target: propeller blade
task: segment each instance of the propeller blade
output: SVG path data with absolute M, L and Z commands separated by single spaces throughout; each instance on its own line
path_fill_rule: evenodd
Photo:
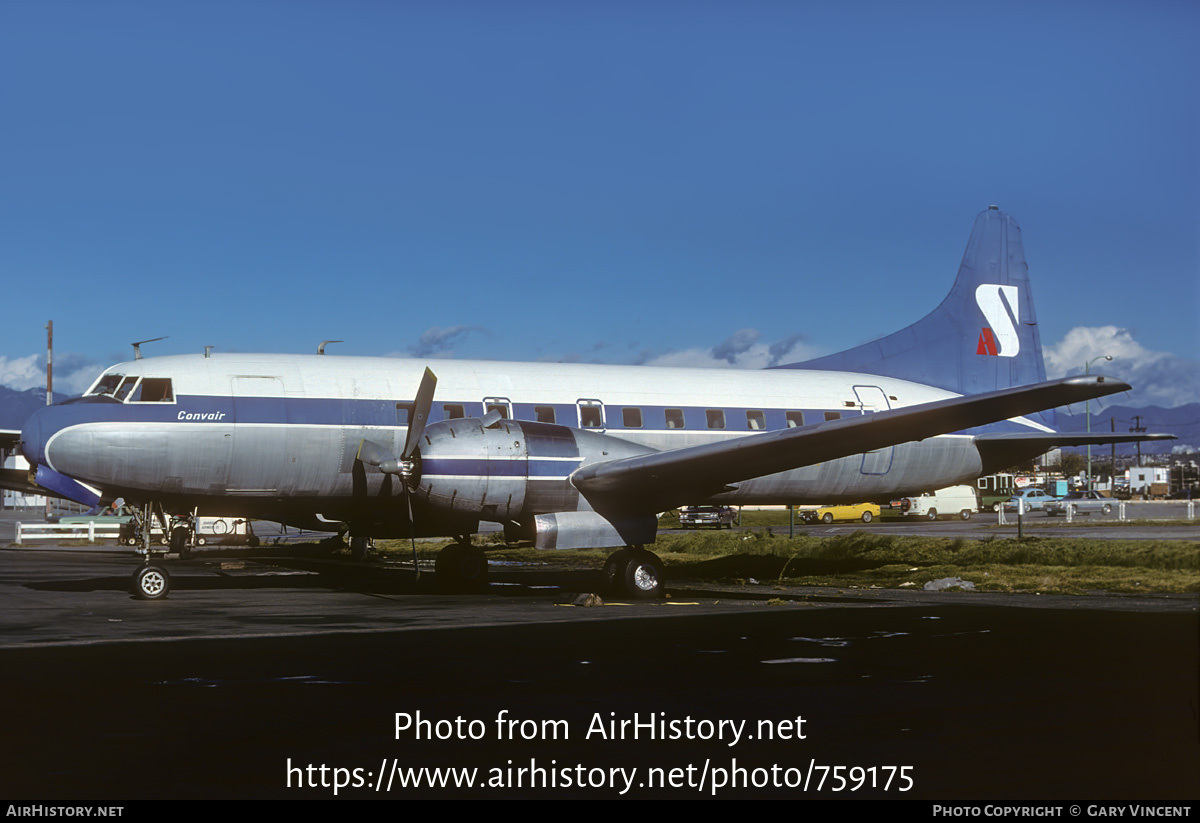
M 412 555 L 414 567 L 414 582 L 419 582 L 420 578 L 420 572 L 415 541 L 415 522 L 413 516 L 413 511 L 411 501 L 411 495 L 407 483 L 403 484 L 404 491 L 404 495 L 407 506 L 410 525 L 410 537 L 412 549 Z
M 502 414 L 498 409 L 493 409 L 487 412 L 480 420 L 480 425 L 484 428 L 490 428 L 503 419 L 504 419 Z
M 403 451 L 401 457 L 405 460 L 410 460 L 418 447 L 420 439 L 424 432 L 432 404 L 437 379 L 432 370 L 427 367 L 422 377 L 416 397 Z
M 375 466 L 388 473 L 396 473 L 398 469 L 398 461 L 395 455 L 388 449 L 372 441 L 363 439 L 360 444 L 356 457 L 365 464 Z

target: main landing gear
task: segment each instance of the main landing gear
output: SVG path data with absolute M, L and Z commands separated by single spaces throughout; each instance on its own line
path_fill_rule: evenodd
M 663 593 L 663 565 L 660 558 L 640 545 L 624 547 L 610 555 L 604 566 L 603 577 L 608 592 L 621 596 L 636 599 L 652 599 L 661 597 Z

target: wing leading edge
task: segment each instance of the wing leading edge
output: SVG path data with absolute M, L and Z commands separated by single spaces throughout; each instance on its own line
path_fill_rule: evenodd
M 1130 389 L 1127 383 L 1098 375 L 1085 375 L 955 398 L 730 440 L 583 466 L 572 475 L 572 482 L 598 510 L 632 510 L 659 511 L 726 491 L 730 484 L 813 464 L 979 426 Z

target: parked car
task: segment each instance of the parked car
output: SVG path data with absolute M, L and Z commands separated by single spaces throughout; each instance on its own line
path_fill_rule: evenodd
M 57 518 L 57 522 L 64 525 L 85 525 L 89 523 L 94 523 L 98 525 L 109 524 L 124 524 L 129 522 L 134 514 L 130 506 L 125 505 L 114 508 L 110 505 L 99 505 L 80 515 L 70 515 Z M 56 518 L 50 518 L 48 522 L 54 522 Z
M 958 517 L 963 520 L 968 520 L 972 514 L 978 511 L 978 502 L 975 489 L 971 486 L 961 485 L 924 493 L 919 496 L 902 498 L 891 503 L 892 509 L 898 509 L 903 516 L 922 517 L 932 521 L 942 517 Z
M 803 522 L 810 523 L 822 522 L 827 524 L 832 523 L 836 520 L 860 520 L 865 523 L 869 523 L 880 515 L 880 508 L 877 504 L 866 503 L 841 505 L 821 506 L 799 510 L 798 513 Z
M 1004 506 L 1004 512 L 1018 512 L 1018 505 L 1023 499 L 1025 512 L 1043 510 L 1046 503 L 1060 499 L 1039 488 L 1026 488 L 1014 495 Z
M 711 527 L 719 530 L 723 528 L 732 528 L 735 516 L 734 508 L 727 506 L 694 506 L 681 509 L 679 518 L 681 528 L 687 529 L 692 528 Z
M 1106 515 L 1112 512 L 1113 506 L 1112 500 L 1095 491 L 1077 490 L 1069 493 L 1063 498 L 1046 502 L 1043 508 L 1048 516 L 1054 516 L 1067 513 L 1068 506 L 1074 506 L 1075 513 L 1086 514 L 1097 512 Z

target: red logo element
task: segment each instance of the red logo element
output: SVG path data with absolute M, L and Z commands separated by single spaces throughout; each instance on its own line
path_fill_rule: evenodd
M 998 354 L 995 340 L 991 329 L 984 326 L 981 330 L 976 353 L 979 355 L 986 355 L 997 356 Z

